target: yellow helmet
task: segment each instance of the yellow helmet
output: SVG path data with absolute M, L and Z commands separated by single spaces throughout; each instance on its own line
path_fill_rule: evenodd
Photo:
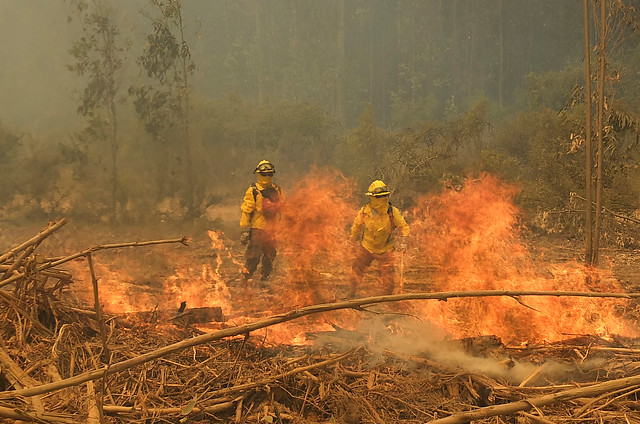
M 365 193 L 367 196 L 378 197 L 382 197 L 391 194 L 386 185 L 383 181 L 379 180 L 374 180 L 370 185 L 367 192 Z
M 272 174 L 275 173 L 275 168 L 272 163 L 267 160 L 263 160 L 261 161 L 260 161 L 256 168 L 255 167 L 254 173 L 268 174 Z

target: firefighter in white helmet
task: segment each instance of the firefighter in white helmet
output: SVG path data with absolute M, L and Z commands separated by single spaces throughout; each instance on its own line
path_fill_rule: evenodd
M 241 216 L 240 225 L 243 230 L 241 237 L 242 244 L 247 244 L 245 268 L 243 272 L 243 278 L 246 282 L 254 273 L 261 261 L 261 281 L 268 279 L 272 271 L 272 265 L 276 255 L 276 244 L 274 236 L 274 223 L 279 216 L 284 200 L 284 196 L 280 187 L 273 182 L 275 171 L 273 164 L 267 160 L 261 160 L 253 172 L 257 175 L 257 181 L 246 190 L 241 208 Z
M 399 209 L 391 205 L 389 198 L 390 192 L 384 182 L 380 180 L 376 180 L 371 183 L 366 194 L 371 200 L 359 210 L 351 228 L 351 241 L 360 241 L 355 260 L 352 266 L 351 289 L 351 297 L 355 296 L 357 290 L 362 281 L 362 277 L 365 270 L 375 260 L 378 266 L 380 283 L 383 294 L 389 294 L 393 293 L 395 283 L 394 278 L 394 267 L 395 259 L 394 250 L 405 248 L 404 238 L 409 235 L 410 229 Z M 396 239 L 395 229 L 399 230 L 401 240 Z

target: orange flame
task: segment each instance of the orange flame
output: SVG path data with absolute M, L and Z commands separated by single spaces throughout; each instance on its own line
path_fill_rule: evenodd
M 180 250 L 165 249 L 156 254 L 170 267 L 161 285 L 151 286 L 130 275 L 124 267 L 95 260 L 101 298 L 106 312 L 127 312 L 149 310 L 160 303 L 174 307 L 184 300 L 188 307 L 220 306 L 229 321 L 226 325 L 242 324 L 310 304 L 346 299 L 346 283 L 353 257 L 348 239 L 350 225 L 357 212 L 353 182 L 332 169 L 313 169 L 286 193 L 286 205 L 275 227 L 278 249 L 275 271 L 265 288 L 257 284 L 243 286 L 237 279 L 244 265 L 221 231 L 208 231 L 211 255 L 190 255 Z M 489 174 L 467 179 L 463 186 L 420 198 L 406 214 L 411 230 L 408 252 L 396 264 L 407 289 L 413 291 L 547 290 L 623 292 L 620 284 L 607 269 L 589 270 L 576 262 L 554 264 L 533 258 L 520 233 L 521 212 L 513 203 L 518 190 Z M 385 305 L 390 309 L 398 307 L 436 325 L 453 337 L 495 335 L 510 343 L 563 340 L 576 334 L 636 336 L 636 332 L 617 312 L 625 301 L 581 298 L 525 297 L 518 300 L 502 297 L 453 299 L 446 302 L 427 301 Z M 321 314 L 286 323 L 256 332 L 271 343 L 304 345 L 312 343 L 306 335 L 311 332 L 329 332 L 334 328 Z M 69 263 L 75 275 L 82 283 L 75 290 L 87 304 L 93 305 L 91 280 L 86 263 Z M 351 311 L 334 311 L 329 318 L 341 328 L 354 329 L 362 315 Z M 204 332 L 218 329 L 223 323 L 199 326 Z
M 438 196 L 427 196 L 419 200 L 412 211 L 417 261 L 430 263 L 434 269 L 432 291 L 534 290 L 602 291 L 623 292 L 619 282 L 603 269 L 598 272 L 598 284 L 587 285 L 589 271 L 576 263 L 553 265 L 535 262 L 522 241 L 519 230 L 520 211 L 512 202 L 518 190 L 489 175 L 482 175 L 478 178 L 468 179 L 461 190 L 446 190 Z M 509 298 L 455 299 L 443 304 L 422 304 L 421 308 L 427 317 L 439 324 L 455 337 L 467 337 L 481 335 L 496 335 L 509 342 L 561 340 L 576 334 L 594 334 L 598 332 L 614 332 L 621 335 L 634 335 L 635 331 L 614 313 L 618 300 L 575 298 L 528 297 L 519 300 L 528 308 Z
M 277 226 L 277 238 L 279 246 L 279 253 L 286 262 L 287 268 L 286 280 L 292 288 L 286 295 L 292 299 L 291 307 L 312 303 L 317 303 L 336 299 L 335 287 L 340 285 L 344 271 L 349 269 L 351 260 L 349 243 L 346 231 L 357 211 L 353 203 L 353 183 L 337 171 L 325 168 L 321 169 L 314 168 L 291 191 L 291 195 L 287 197 L 287 205 Z

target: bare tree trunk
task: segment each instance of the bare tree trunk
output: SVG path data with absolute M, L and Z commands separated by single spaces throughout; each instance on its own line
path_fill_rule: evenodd
M 585 154 L 586 158 L 585 163 L 586 219 L 586 233 L 585 235 L 586 241 L 585 264 L 590 267 L 593 263 L 593 230 L 592 226 L 593 222 L 592 211 L 592 152 L 591 127 L 592 127 L 591 104 L 591 83 L 590 60 L 589 14 L 588 12 L 589 6 L 589 0 L 583 0 L 584 16 L 584 20 L 585 82 L 586 127 L 585 132 Z
M 117 200 L 118 186 L 118 163 L 117 159 L 119 150 L 118 127 L 116 107 L 115 99 L 116 93 L 114 77 L 117 70 L 116 61 L 115 36 L 116 32 L 113 27 L 107 26 L 102 33 L 102 42 L 105 58 L 104 63 L 106 71 L 105 104 L 107 111 L 107 119 L 109 127 L 108 141 L 110 146 L 111 162 L 111 219 L 114 223 L 118 216 Z
M 601 8 L 601 24 L 600 47 L 598 83 L 598 116 L 597 120 L 598 128 L 597 155 L 597 175 L 595 219 L 595 227 L 593 255 L 593 264 L 597 265 L 598 261 L 599 241 L 600 239 L 601 225 L 602 188 L 603 184 L 602 178 L 603 172 L 603 137 L 604 89 L 606 50 L 606 0 L 600 0 Z
M 336 115 L 340 120 L 344 121 L 345 117 L 344 106 L 344 85 L 345 63 L 345 0 L 338 0 L 337 38 L 337 65 L 336 88 L 336 96 L 335 111 Z
M 503 34 L 503 21 L 502 8 L 503 4 L 502 0 L 499 0 L 498 6 L 499 8 L 499 17 L 498 15 L 499 23 L 499 74 L 498 89 L 499 105 L 502 106 L 503 104 L 503 83 L 504 79 L 503 75 L 504 69 L 504 57 Z
M 111 177 L 112 181 L 111 194 L 112 220 L 115 222 L 118 218 L 118 205 L 117 201 L 118 185 L 118 162 L 117 160 L 119 148 L 118 135 L 118 127 L 115 104 L 113 97 L 109 101 L 109 110 L 111 129 L 110 139 L 111 153 L 111 169 L 112 173 Z
M 262 16 L 262 0 L 255 1 L 256 36 L 256 41 L 258 44 L 258 67 L 257 72 L 258 94 L 258 101 L 261 106 L 264 99 L 263 74 L 263 47 L 261 42 L 263 36 L 261 16 Z
M 370 4 L 371 10 L 369 14 L 369 29 L 368 33 L 369 45 L 369 102 L 373 107 L 374 103 L 374 80 L 375 76 L 374 73 L 375 69 L 374 58 L 374 26 L 374 22 L 375 7 Z
M 194 216 L 197 210 L 195 191 L 195 185 L 193 169 L 192 146 L 192 142 L 190 132 L 190 93 L 188 76 L 189 72 L 189 58 L 181 54 L 182 76 L 182 80 L 181 95 L 183 111 L 182 119 L 185 150 L 185 160 L 187 187 L 187 197 L 186 201 L 190 216 Z M 181 45 L 185 45 L 184 27 L 182 18 L 181 9 L 178 15 L 180 36 Z

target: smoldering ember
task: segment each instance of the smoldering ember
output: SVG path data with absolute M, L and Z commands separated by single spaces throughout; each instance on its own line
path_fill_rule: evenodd
M 638 333 L 638 296 L 630 282 L 618 279 L 614 265 L 590 269 L 574 260 L 575 245 L 550 239 L 535 246 L 514 225 L 517 216 L 508 187 L 493 178 L 466 181 L 464 187 L 424 199 L 412 213 L 412 231 L 398 271 L 401 285 L 391 295 L 380 295 L 375 269 L 369 272 L 355 299 L 348 296 L 350 267 L 345 238 L 326 237 L 344 225 L 340 219 L 303 202 L 315 176 L 293 188 L 288 201 L 296 215 L 283 212 L 279 265 L 271 280 L 242 282 L 243 246 L 216 229 L 204 234 L 157 239 L 111 242 L 80 247 L 81 242 L 110 234 L 82 235 L 82 227 L 61 219 L 50 222 L 29 238 L 13 244 L 0 257 L 1 280 L 0 415 L 9 422 L 280 422 L 284 423 L 359 422 L 542 422 L 581 421 L 634 422 L 638 406 L 640 340 Z M 637 260 L 629 250 L 607 249 L 612 261 Z M 321 224 L 315 229 L 295 222 L 300 213 Z M 611 215 L 606 228 L 619 230 L 628 224 Z

